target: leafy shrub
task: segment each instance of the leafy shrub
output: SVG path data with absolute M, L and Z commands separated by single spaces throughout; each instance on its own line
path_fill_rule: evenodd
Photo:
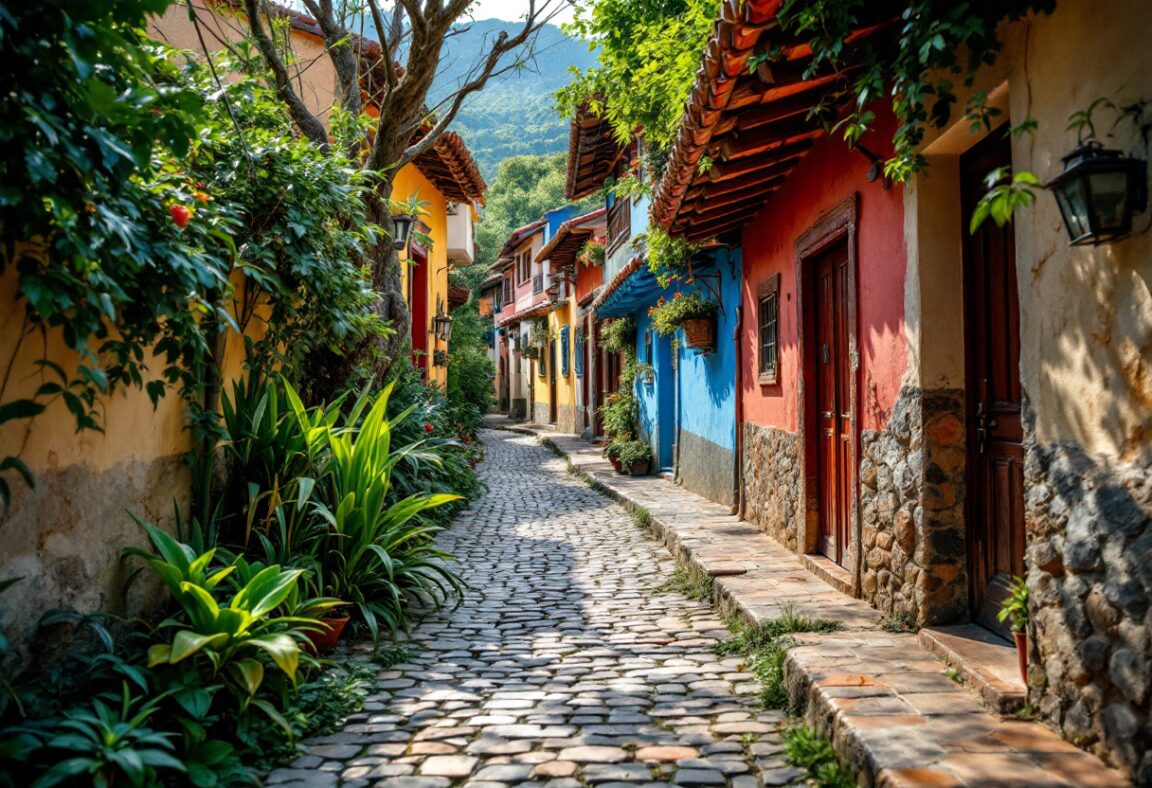
M 634 397 L 628 392 L 620 391 L 607 395 L 599 410 L 603 423 L 603 428 L 606 435 L 612 438 L 614 442 L 630 440 L 635 437 L 635 427 L 638 416 L 636 403 Z
M 602 329 L 601 338 L 601 345 L 610 352 L 621 352 L 632 348 L 636 333 L 636 325 L 634 319 L 629 316 L 613 319 Z
M 621 443 L 617 453 L 617 459 L 626 467 L 639 463 L 650 462 L 652 458 L 651 448 L 647 442 L 639 440 L 632 440 Z

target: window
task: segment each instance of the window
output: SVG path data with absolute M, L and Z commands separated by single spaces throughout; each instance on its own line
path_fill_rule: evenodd
M 570 333 L 570 326 L 563 326 L 560 331 L 561 376 L 567 378 L 570 373 L 570 343 L 569 339 Z
M 513 300 L 513 282 L 512 275 L 506 276 L 503 281 L 503 304 L 511 304 Z
M 575 357 L 574 362 L 575 372 L 577 376 L 582 376 L 585 374 L 584 365 L 585 341 L 584 328 L 577 328 L 575 335 Z
M 780 274 L 774 274 L 758 286 L 759 354 L 759 382 L 763 384 L 778 384 L 779 348 L 779 336 L 778 329 Z
M 521 284 L 529 280 L 531 276 L 531 252 L 527 251 L 517 255 L 515 260 L 517 284 Z

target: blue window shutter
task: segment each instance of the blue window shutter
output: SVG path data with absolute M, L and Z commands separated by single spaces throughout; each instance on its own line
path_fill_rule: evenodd
M 576 375 L 581 376 L 585 375 L 584 362 L 585 338 L 583 328 L 576 330 L 575 341 L 575 369 Z
M 567 326 L 563 326 L 560 331 L 561 339 L 561 374 L 565 377 L 569 376 L 570 367 L 569 336 L 570 328 Z

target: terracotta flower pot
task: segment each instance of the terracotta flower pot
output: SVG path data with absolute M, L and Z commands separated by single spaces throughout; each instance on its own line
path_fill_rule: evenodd
M 614 457 L 610 457 L 609 459 L 616 473 L 623 473 L 623 468 L 620 460 Z
M 650 461 L 633 462 L 629 467 L 629 474 L 632 476 L 644 476 L 648 475 L 650 468 Z
M 1018 660 L 1018 665 L 1022 681 L 1027 688 L 1028 682 L 1028 637 L 1027 632 L 1017 631 L 1013 630 L 1013 635 L 1015 642 Z
M 310 649 L 314 655 L 326 652 L 334 648 L 350 619 L 350 615 L 325 617 L 320 620 L 321 625 L 326 628 L 322 631 L 308 633 Z
M 686 346 L 693 349 L 710 350 L 715 347 L 715 321 L 711 318 L 694 318 L 685 320 L 681 324 L 684 334 Z

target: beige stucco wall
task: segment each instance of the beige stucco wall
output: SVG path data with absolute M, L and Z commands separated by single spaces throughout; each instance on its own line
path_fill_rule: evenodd
M 1034 435 L 1040 443 L 1074 442 L 1090 454 L 1140 463 L 1152 461 L 1152 233 L 1138 231 L 1152 224 L 1148 211 L 1137 217 L 1137 232 L 1122 242 L 1098 247 L 1070 247 L 1052 193 L 1039 189 L 1035 205 L 1017 211 L 1014 221 L 1021 314 L 1021 379 L 1037 416 Z M 1061 158 L 1075 146 L 1075 133 L 1067 130 L 1069 115 L 1105 95 L 1121 105 L 1152 98 L 1152 53 L 1146 42 L 1152 11 L 1144 0 L 1062 0 L 1055 13 L 1004 26 L 1006 45 L 999 63 L 981 73 L 976 88 L 986 90 L 1013 125 L 1031 116 L 1039 123 L 1035 135 L 1023 135 L 1012 144 L 1015 169 L 1031 171 L 1044 183 L 1062 170 Z M 906 383 L 931 388 L 963 388 L 963 358 L 961 250 L 963 220 L 959 208 L 958 156 L 978 141 L 963 118 L 956 118 L 951 129 L 929 134 L 925 149 L 930 168 L 914 178 L 907 191 L 905 229 L 909 252 L 906 308 L 911 359 Z M 1119 127 L 1106 144 L 1145 159 L 1149 158 L 1130 125 Z M 1112 127 L 1114 114 L 1100 109 L 1096 116 L 1102 134 Z
M 189 7 L 183 3 L 172 4 L 162 16 L 155 17 L 149 31 L 152 36 L 174 47 L 202 57 L 205 49 L 211 52 L 218 52 L 227 44 L 234 44 L 246 38 L 246 23 L 240 11 L 233 11 L 216 3 L 209 6 L 202 0 L 192 0 L 191 6 L 200 29 L 200 36 L 189 14 Z M 319 38 L 297 31 L 289 38 L 292 54 L 288 65 L 293 74 L 296 90 L 311 111 L 326 122 L 333 103 L 337 82 L 334 69 Z
M 1143 463 L 1152 462 L 1152 233 L 1137 233 L 1122 242 L 1098 247 L 1070 247 L 1052 194 L 1041 193 L 1033 207 L 1020 212 L 1015 223 L 1021 306 L 1021 376 L 1037 413 L 1036 436 L 1041 443 L 1074 442 L 1092 454 Z M 1061 158 L 1075 146 L 1075 133 L 1066 130 L 1069 115 L 1105 95 L 1121 106 L 1141 99 L 1152 100 L 1152 48 L 1148 44 L 1152 12 L 1146 0 L 1062 0 L 1054 16 L 1037 18 L 1028 25 L 1026 44 L 1012 52 L 1010 99 L 1013 118 L 1034 117 L 1040 125 L 1034 137 L 1024 136 L 1014 146 L 1014 163 L 1046 181 L 1062 170 Z M 1106 144 L 1147 160 L 1149 155 L 1130 126 L 1121 126 Z M 1111 127 L 1113 115 L 1104 110 L 1097 114 L 1101 135 Z M 1137 217 L 1137 228 L 1147 229 L 1151 220 L 1148 211 Z

